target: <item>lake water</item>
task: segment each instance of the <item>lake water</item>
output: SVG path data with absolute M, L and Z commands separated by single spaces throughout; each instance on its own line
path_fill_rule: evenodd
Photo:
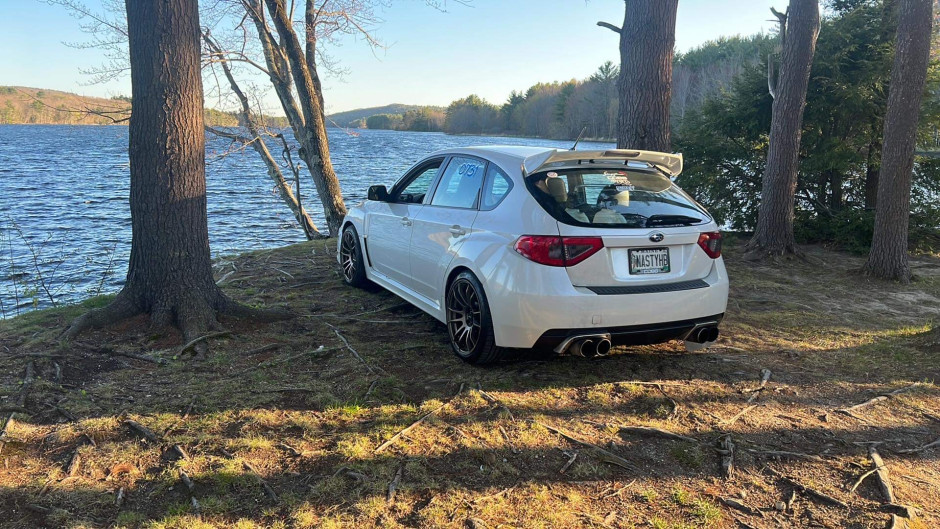
M 59 304 L 72 303 L 98 293 L 117 292 L 123 283 L 130 251 L 129 174 L 126 126 L 53 126 L 0 125 L 0 318 L 52 305 L 51 297 Z M 220 156 L 229 150 L 230 142 L 210 135 L 207 139 L 207 196 L 210 246 L 214 257 L 301 242 L 305 237 L 286 206 L 278 198 L 261 162 L 252 150 Z M 364 199 L 369 185 L 393 183 L 416 160 L 437 149 L 463 146 L 501 144 L 569 148 L 572 142 L 522 138 L 453 136 L 437 133 L 362 130 L 357 138 L 337 129 L 330 129 L 331 157 L 348 206 Z M 321 209 L 308 173 L 302 173 L 301 199 L 319 227 L 326 231 Z M 611 148 L 614 144 L 582 142 L 578 148 Z

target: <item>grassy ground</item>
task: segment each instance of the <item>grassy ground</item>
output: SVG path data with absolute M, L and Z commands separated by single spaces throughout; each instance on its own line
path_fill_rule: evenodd
M 940 527 L 940 447 L 904 453 L 940 438 L 940 346 L 934 324 L 940 316 L 940 259 L 922 256 L 913 262 L 918 280 L 909 287 L 869 281 L 854 273 L 863 264 L 859 258 L 807 247 L 809 259 L 757 265 L 740 261 L 734 246 L 726 253 L 733 290 L 719 346 L 690 355 L 677 343 L 622 349 L 604 360 L 524 355 L 488 369 L 466 366 L 449 352 L 443 326 L 387 292 L 349 289 L 340 283 L 331 243 L 309 243 L 219 261 L 216 273 L 232 297 L 256 305 L 287 305 L 299 314 L 294 320 L 266 326 L 229 320 L 230 335 L 211 337 L 209 357 L 199 360 L 182 351 L 178 334 L 150 331 L 142 319 L 84 335 L 74 344 L 60 344 L 55 338 L 72 316 L 107 299 L 91 299 L 85 306 L 33 313 L 0 323 L 0 412 L 14 415 L 0 458 L 0 526 L 5 527 L 573 527 L 885 527 L 891 515 L 874 475 L 849 490 L 872 465 L 866 443 L 878 443 L 899 503 L 916 507 L 918 515 L 910 527 Z M 732 477 L 722 476 L 719 443 L 728 437 L 735 446 Z M 618 426 L 649 426 L 684 436 L 674 440 L 624 430 Z M 836 411 L 901 388 L 896 395 L 848 413 Z M 793 481 L 844 504 L 833 504 L 810 492 L 798 492 Z M 24 393 L 22 379 L 29 363 L 36 377 Z M 755 393 L 763 368 L 772 374 L 764 390 Z M 142 425 L 155 437 L 149 441 L 127 421 Z M 161 359 L 163 365 L 130 357 L 134 354 Z

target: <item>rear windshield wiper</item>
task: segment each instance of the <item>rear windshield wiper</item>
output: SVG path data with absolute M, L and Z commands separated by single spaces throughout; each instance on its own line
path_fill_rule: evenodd
M 648 227 L 651 226 L 673 225 L 682 226 L 692 225 L 702 221 L 702 219 L 683 215 L 653 215 L 648 218 L 646 223 Z

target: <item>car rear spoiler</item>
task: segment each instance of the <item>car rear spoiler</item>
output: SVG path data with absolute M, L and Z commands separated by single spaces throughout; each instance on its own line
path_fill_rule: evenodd
M 664 172 L 672 179 L 676 178 L 681 172 L 683 167 L 683 159 L 682 154 L 674 154 L 650 151 L 619 149 L 609 150 L 584 150 L 580 151 L 562 150 L 552 150 L 525 158 L 522 165 L 523 175 L 526 176 L 544 170 L 553 165 L 572 165 L 635 161 L 644 162 Z

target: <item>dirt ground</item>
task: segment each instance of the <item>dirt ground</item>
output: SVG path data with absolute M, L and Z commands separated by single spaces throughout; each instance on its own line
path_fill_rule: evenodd
M 807 258 L 759 264 L 742 262 L 733 242 L 725 253 L 733 290 L 718 346 L 688 354 L 679 343 L 616 349 L 610 358 L 592 359 L 522 354 L 490 368 L 468 367 L 449 352 L 444 326 L 386 291 L 349 289 L 340 282 L 332 243 L 316 242 L 218 260 L 216 276 L 232 297 L 255 306 L 287 306 L 298 314 L 293 320 L 268 325 L 226 320 L 230 334 L 208 337 L 209 355 L 195 359 L 173 331 L 153 331 L 139 318 L 62 344 L 56 338 L 70 318 L 109 299 L 92 299 L 82 306 L 32 313 L 0 323 L 0 427 L 12 415 L 0 453 L 0 528 L 179 527 L 648 527 L 659 528 L 895 527 L 940 528 L 940 333 L 940 257 L 917 257 L 912 264 L 918 280 L 907 286 L 867 280 L 857 273 L 863 259 L 817 247 L 804 248 Z M 872 448 L 884 461 L 873 474 Z M 890 483 L 895 499 L 888 501 L 881 483 Z

